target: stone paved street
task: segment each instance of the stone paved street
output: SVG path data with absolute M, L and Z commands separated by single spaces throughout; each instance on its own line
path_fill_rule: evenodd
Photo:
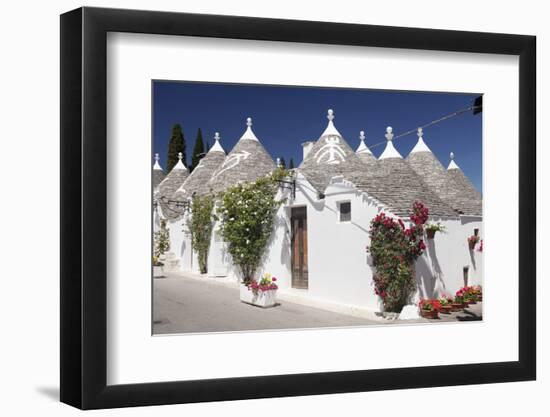
M 304 328 L 380 325 L 388 324 L 392 325 L 399 324 L 477 320 L 481 319 L 481 303 L 476 304 L 464 312 L 442 315 L 440 320 L 374 320 L 342 314 L 285 301 L 275 308 L 263 309 L 240 302 L 238 288 L 210 278 L 187 277 L 181 274 L 169 274 L 164 278 L 154 279 L 153 334 L 235 331 Z
M 275 329 L 331 327 L 352 326 L 362 326 L 381 323 L 366 319 L 345 315 L 288 302 L 282 301 L 280 305 L 273 308 L 263 309 L 240 302 L 239 288 L 213 283 L 212 279 L 204 278 L 204 281 L 179 275 L 167 275 L 167 277 L 154 280 L 154 319 L 153 334 L 200 332 L 212 332 Z

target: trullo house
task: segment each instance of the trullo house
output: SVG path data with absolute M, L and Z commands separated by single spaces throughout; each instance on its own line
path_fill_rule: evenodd
M 482 223 L 481 196 L 453 160 L 446 170 L 431 151 L 424 139 L 422 129 L 418 130 L 418 142 L 406 159 L 394 148 L 392 127 L 388 127 L 385 134 L 388 143 L 378 160 L 366 145 L 364 132 L 360 132 L 358 145 L 355 151 L 334 125 L 335 113 L 329 109 L 327 126 L 316 141 L 303 143 L 303 161 L 292 171 L 286 184 L 280 188 L 278 197 L 286 200 L 278 210 L 271 239 L 258 274 L 269 272 L 278 278 L 279 291 L 295 301 L 332 307 L 380 311 L 380 298 L 373 292 L 373 269 L 366 248 L 369 244 L 370 221 L 381 212 L 408 222 L 411 208 L 415 201 L 421 201 L 430 211 L 429 222 L 440 223 L 445 229 L 445 233 L 437 233 L 433 239 L 426 239 L 426 251 L 415 263 L 415 273 L 420 297 L 435 297 L 446 293 L 452 294 L 462 286 L 480 284 L 482 277 L 482 252 L 469 249 L 467 239 L 473 235 L 483 236 Z M 205 168 L 194 172 L 175 188 L 167 200 L 182 201 L 207 192 L 216 195 L 239 182 L 252 181 L 273 171 L 276 165 L 254 132 L 250 117 L 245 132 L 226 158 L 218 141 L 201 162 Z M 185 217 L 193 214 L 180 208 L 177 216 L 162 208 L 160 215 L 168 219 L 173 252 L 178 258 L 180 271 L 198 272 L 185 224 Z M 215 225 L 210 248 L 207 279 L 224 279 L 238 283 L 239 277 Z M 170 179 L 170 172 L 160 185 L 155 200 L 167 195 L 163 183 Z

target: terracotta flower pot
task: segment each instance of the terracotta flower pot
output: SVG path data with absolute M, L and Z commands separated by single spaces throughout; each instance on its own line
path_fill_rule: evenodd
M 426 230 L 427 238 L 430 239 L 434 239 L 436 231 L 434 230 Z
M 438 311 L 434 310 L 425 310 L 421 309 L 420 311 L 421 315 L 423 318 L 432 319 L 437 319 L 438 317 Z
M 445 314 L 450 314 L 452 310 L 452 305 L 450 304 L 445 304 L 447 305 L 442 305 L 441 308 L 440 313 Z
M 452 311 L 455 312 L 461 311 L 463 307 L 463 304 L 461 303 L 451 303 Z

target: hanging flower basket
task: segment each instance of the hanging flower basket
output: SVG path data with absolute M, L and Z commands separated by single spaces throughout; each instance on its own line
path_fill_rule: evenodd
M 446 229 L 444 226 L 439 223 L 430 223 L 425 226 L 426 235 L 428 239 L 434 239 L 436 231 L 437 232 L 439 232 L 444 233 Z
M 472 235 L 467 239 L 469 247 L 470 250 L 474 250 L 477 243 L 479 242 L 480 238 L 480 237 L 476 235 Z

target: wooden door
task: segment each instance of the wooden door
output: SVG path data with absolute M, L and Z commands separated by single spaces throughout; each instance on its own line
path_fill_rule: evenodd
M 307 214 L 306 207 L 296 207 L 291 209 L 291 227 L 292 231 L 291 248 L 292 288 L 308 289 L 308 252 L 307 229 Z

